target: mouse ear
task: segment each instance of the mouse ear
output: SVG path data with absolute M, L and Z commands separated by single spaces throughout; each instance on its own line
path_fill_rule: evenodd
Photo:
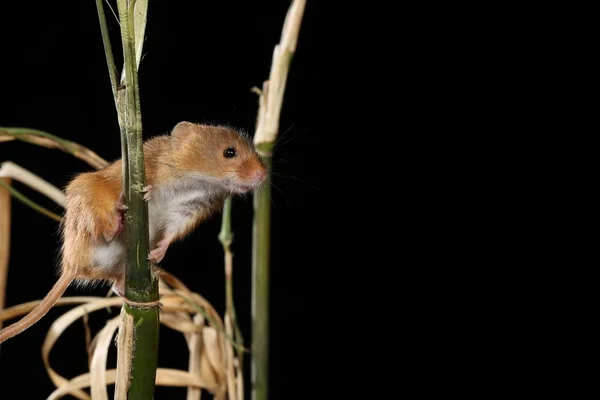
M 171 132 L 171 136 L 181 138 L 185 138 L 192 134 L 197 130 L 196 125 L 190 122 L 186 121 L 181 121 L 183 122 L 180 122 L 175 126 Z

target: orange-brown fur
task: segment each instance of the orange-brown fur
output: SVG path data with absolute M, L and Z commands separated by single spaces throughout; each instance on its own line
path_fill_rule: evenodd
M 144 142 L 146 185 L 152 186 L 149 192 L 149 209 L 151 261 L 159 263 L 170 243 L 184 237 L 220 208 L 226 196 L 233 194 L 241 194 L 257 188 L 264 180 L 266 170 L 248 138 L 229 128 L 180 122 L 169 135 L 158 136 Z M 120 220 L 124 212 L 121 202 L 122 194 L 122 161 L 118 160 L 102 170 L 80 174 L 71 181 L 66 189 L 66 210 L 61 226 L 62 237 L 61 268 L 61 278 L 39 306 L 20 321 L 0 331 L 0 343 L 28 328 L 47 312 L 73 280 L 83 283 L 105 281 L 114 283 L 118 293 L 122 294 L 124 279 L 124 260 L 119 252 L 112 250 L 124 247 Z M 237 156 L 230 158 L 224 156 L 224 150 L 231 147 L 235 148 Z

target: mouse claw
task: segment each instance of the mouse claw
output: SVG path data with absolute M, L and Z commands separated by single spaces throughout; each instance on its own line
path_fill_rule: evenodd
M 144 193 L 143 200 L 148 201 L 151 197 L 151 193 L 152 185 L 146 185 L 148 186 L 144 186 L 142 190 L 142 193 Z
M 125 200 L 124 193 L 125 192 L 121 191 L 116 205 L 117 210 L 122 211 L 127 211 L 128 209 L 128 208 L 125 204 Z
M 159 241 L 156 248 L 150 251 L 148 258 L 152 263 L 157 264 L 163 259 L 169 246 L 169 242 L 165 240 L 160 240 L 162 241 Z

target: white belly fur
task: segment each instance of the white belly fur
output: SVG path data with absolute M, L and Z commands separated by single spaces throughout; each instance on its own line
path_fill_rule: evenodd
M 149 226 L 150 242 L 152 246 L 161 238 L 157 237 L 163 232 L 167 235 L 175 235 L 185 230 L 191 221 L 192 215 L 190 212 L 193 208 L 200 208 L 209 203 L 212 197 L 210 186 L 196 180 L 181 183 L 176 186 L 163 186 L 152 191 L 148 206 L 149 214 Z M 190 207 L 191 201 L 195 205 Z
M 108 271 L 112 270 L 119 261 L 123 258 L 125 249 L 122 240 L 114 240 L 108 243 L 107 243 L 100 239 L 100 242 L 95 248 L 93 256 L 94 265 L 99 268 L 104 269 Z
M 201 207 L 212 199 L 211 185 L 199 183 L 197 180 L 181 183 L 177 185 L 163 186 L 152 190 L 151 197 L 148 203 L 149 221 L 150 250 L 154 248 L 161 232 L 174 235 L 184 230 L 190 221 L 190 214 L 185 211 L 190 209 L 189 203 L 194 202 L 196 208 Z M 101 239 L 99 245 L 95 248 L 92 256 L 94 264 L 99 268 L 111 271 L 119 261 L 123 259 L 125 250 L 123 240 L 114 240 L 106 244 Z

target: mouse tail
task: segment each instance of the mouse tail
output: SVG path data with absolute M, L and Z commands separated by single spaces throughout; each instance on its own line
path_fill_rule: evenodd
M 24 317 L 19 321 L 0 330 L 0 343 L 1 343 L 21 333 L 36 323 L 49 311 L 64 293 L 73 280 L 73 276 L 70 274 L 62 274 L 50 291 L 38 305 Z

